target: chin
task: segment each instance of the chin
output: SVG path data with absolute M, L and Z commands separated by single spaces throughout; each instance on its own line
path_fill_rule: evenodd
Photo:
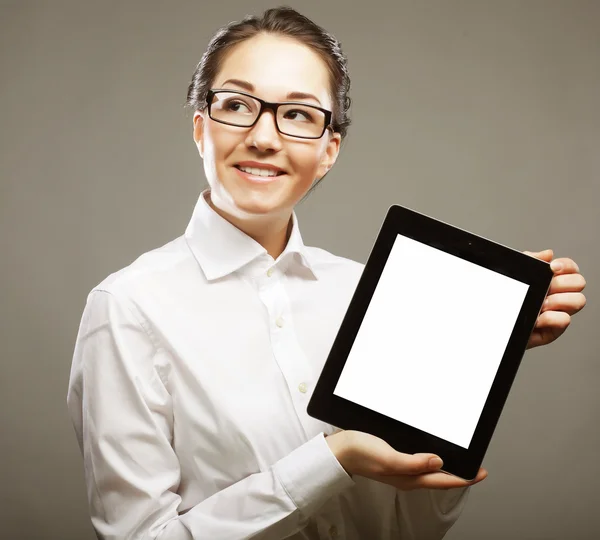
M 285 209 L 294 205 L 285 203 L 286 201 L 266 194 L 256 193 L 240 193 L 233 195 L 234 206 L 240 211 L 246 214 L 257 216 L 265 216 L 271 214 L 277 214 L 281 212 Z
M 272 193 L 254 191 L 250 189 L 245 189 L 235 185 L 231 186 L 216 183 L 211 186 L 211 198 L 214 205 L 223 211 L 232 216 L 242 219 L 247 219 L 258 216 L 266 216 L 279 213 L 288 206 L 294 206 L 286 204 L 285 198 Z

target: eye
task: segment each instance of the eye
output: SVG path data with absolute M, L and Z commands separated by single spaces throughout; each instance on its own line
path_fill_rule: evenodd
M 249 105 L 242 101 L 238 99 L 231 99 L 226 102 L 223 106 L 224 110 L 237 113 L 246 113 L 251 112 Z
M 308 111 L 303 109 L 292 109 L 285 112 L 284 118 L 287 120 L 297 121 L 304 122 L 314 122 L 314 118 L 312 114 Z

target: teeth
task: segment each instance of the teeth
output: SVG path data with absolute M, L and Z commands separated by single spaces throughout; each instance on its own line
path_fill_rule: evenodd
M 244 167 L 240 166 L 239 168 L 244 172 L 257 176 L 268 177 L 272 177 L 277 175 L 277 171 L 272 170 L 268 169 L 262 169 L 251 167 Z

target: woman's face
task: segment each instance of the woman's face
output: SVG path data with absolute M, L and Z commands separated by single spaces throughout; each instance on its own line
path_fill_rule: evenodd
M 225 213 L 240 219 L 250 219 L 255 216 L 288 218 L 295 204 L 306 194 L 315 180 L 320 178 L 332 167 L 339 152 L 340 135 L 327 130 L 320 139 L 301 139 L 278 133 L 272 111 L 265 111 L 253 127 L 245 128 L 226 125 L 210 119 L 207 110 L 194 114 L 194 138 L 204 162 L 205 173 L 211 189 L 212 204 Z M 298 41 L 285 37 L 262 34 L 238 44 L 226 55 L 220 71 L 215 78 L 212 88 L 246 92 L 269 102 L 298 101 L 332 110 L 328 69 L 320 56 Z M 247 167 L 252 162 L 277 167 L 282 174 L 262 181 L 242 172 L 238 167 Z M 296 92 L 314 97 L 289 97 Z

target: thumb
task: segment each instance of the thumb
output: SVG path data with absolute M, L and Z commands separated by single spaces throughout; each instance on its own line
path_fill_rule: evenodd
M 437 455 L 428 453 L 417 453 L 413 455 L 398 453 L 398 459 L 394 467 L 397 471 L 396 474 L 417 475 L 439 470 L 443 464 L 443 461 Z
M 534 257 L 544 261 L 549 262 L 553 259 L 553 250 L 551 249 L 548 249 L 538 252 L 523 251 L 524 254 Z

